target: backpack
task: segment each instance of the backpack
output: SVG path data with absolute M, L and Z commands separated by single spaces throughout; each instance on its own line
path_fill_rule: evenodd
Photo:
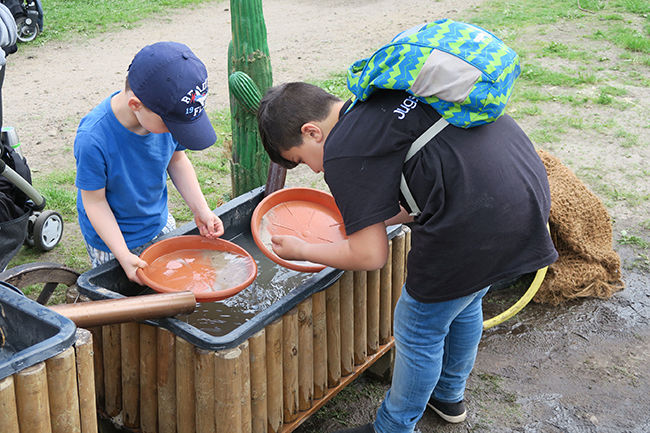
M 348 111 L 358 102 L 366 100 L 376 89 L 404 90 L 418 99 L 431 105 L 443 117 L 413 142 L 405 158 L 405 162 L 415 155 L 420 149 L 449 124 L 463 128 L 468 128 L 492 122 L 503 114 L 515 82 L 520 73 L 519 56 L 493 34 L 477 26 L 445 19 L 414 27 L 399 34 L 368 58 L 357 61 L 348 68 L 347 81 L 348 89 L 353 93 L 353 103 L 349 106 Z M 418 216 L 421 212 L 402 173 L 400 183 L 402 203 L 411 216 Z
M 503 114 L 515 81 L 520 73 L 519 59 L 517 54 L 492 33 L 473 25 L 446 19 L 414 27 L 397 35 L 392 41 L 379 49 L 369 58 L 358 60 L 348 68 L 347 83 L 349 89 L 353 94 L 353 103 L 350 108 L 359 101 L 364 101 L 377 89 L 403 90 L 434 107 L 442 117 L 455 126 L 466 128 L 492 122 Z

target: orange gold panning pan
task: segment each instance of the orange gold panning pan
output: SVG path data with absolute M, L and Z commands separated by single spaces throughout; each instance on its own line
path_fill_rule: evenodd
M 235 295 L 252 283 L 257 275 L 257 264 L 251 255 L 237 244 L 221 239 L 210 239 L 196 235 L 185 235 L 165 239 L 150 246 L 141 253 L 140 257 L 148 263 L 150 267 L 138 269 L 137 274 L 144 284 L 159 292 L 170 292 L 189 291 L 193 292 L 198 302 L 209 302 L 221 300 Z
M 288 235 L 295 236 L 309 243 L 332 243 L 347 239 L 341 214 L 335 203 L 334 198 L 328 193 L 310 188 L 284 188 L 273 193 L 264 198 L 254 210 L 251 221 L 251 229 L 254 240 L 261 251 L 272 261 L 290 269 L 303 272 L 318 272 L 325 268 L 324 265 L 307 262 L 283 260 L 274 253 L 271 246 L 271 236 L 276 235 Z

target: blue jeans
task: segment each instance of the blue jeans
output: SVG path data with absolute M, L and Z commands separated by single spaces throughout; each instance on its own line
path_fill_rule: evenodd
M 466 382 L 474 364 L 483 328 L 482 299 L 488 288 L 458 299 L 437 303 L 421 303 L 412 298 L 403 287 L 402 293 L 395 310 L 394 327 L 396 355 L 391 387 L 378 411 L 374 427 L 378 433 L 411 433 L 422 416 L 430 397 L 443 402 L 453 403 L 460 402 L 463 398 Z

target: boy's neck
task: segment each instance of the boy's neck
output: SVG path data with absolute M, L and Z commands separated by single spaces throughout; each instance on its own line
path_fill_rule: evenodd
M 318 122 L 324 134 L 325 138 L 327 138 L 327 136 L 339 119 L 340 112 L 345 103 L 344 101 L 339 101 L 332 104 L 330 112 L 327 118 L 323 122 Z
M 123 90 L 111 98 L 111 108 L 113 112 L 120 124 L 130 131 L 140 135 L 146 135 L 150 132 L 141 126 L 137 118 L 134 113 L 129 107 L 128 103 L 129 93 Z

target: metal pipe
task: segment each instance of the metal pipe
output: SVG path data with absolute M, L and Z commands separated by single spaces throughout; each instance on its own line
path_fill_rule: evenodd
M 165 293 L 145 295 L 80 303 L 55 305 L 47 307 L 72 320 L 78 327 L 83 328 L 169 317 L 181 314 L 188 314 L 194 311 L 196 307 L 196 298 L 192 292 Z

